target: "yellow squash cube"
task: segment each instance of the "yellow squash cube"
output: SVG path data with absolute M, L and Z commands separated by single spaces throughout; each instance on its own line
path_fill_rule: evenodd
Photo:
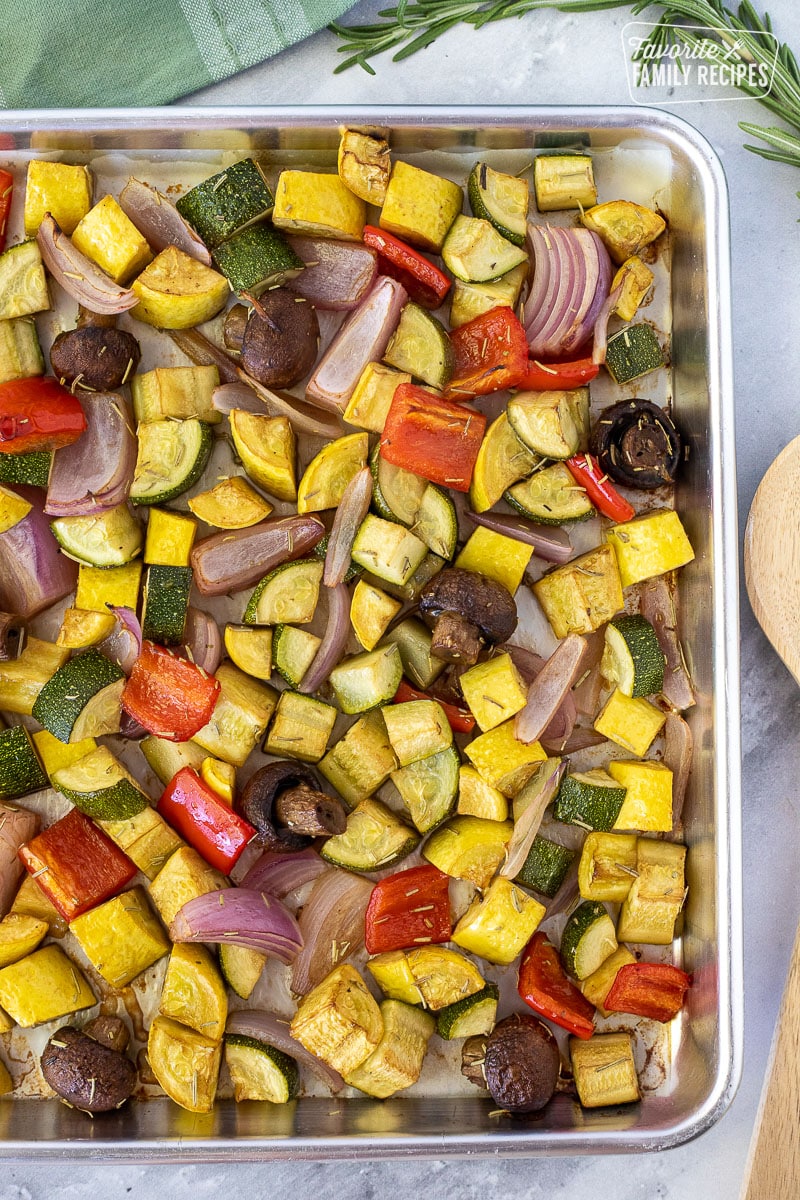
M 242 476 L 233 476 L 222 480 L 209 490 L 198 494 L 188 500 L 189 509 L 201 520 L 215 528 L 230 529 L 246 528 L 259 522 L 272 512 L 273 506 L 262 496 Z
M 665 722 L 667 716 L 644 698 L 629 698 L 616 688 L 595 721 L 594 728 L 604 736 L 627 750 L 640 757 L 644 756 Z M 632 828 L 639 827 L 634 824 Z
M 130 315 L 143 322 L 162 329 L 179 329 L 190 328 L 209 320 L 223 308 L 230 292 L 227 278 L 173 246 L 169 246 L 158 254 L 130 286 L 139 300 Z
M 201 777 L 216 793 L 227 804 L 232 807 L 234 798 L 236 779 L 236 769 L 232 764 L 226 763 L 209 756 L 202 761 L 200 773 Z
M 209 424 L 216 424 L 222 421 L 222 414 L 212 405 L 213 392 L 220 383 L 219 371 L 215 365 L 195 365 L 188 367 L 158 367 L 150 371 L 134 375 L 131 381 L 131 389 L 135 416 L 138 423 L 174 418 L 179 419 L 197 419 Z
M 384 1025 L 384 1033 L 377 1047 L 361 1065 L 347 1076 L 346 1082 L 369 1095 L 383 1099 L 413 1085 L 419 1079 L 428 1042 L 435 1029 L 435 1021 L 431 1015 L 396 1000 L 389 999 L 381 1002 L 380 1009 Z
M 11 489 L 0 485 L 0 534 L 16 525 L 32 510 L 32 504 Z
M 70 649 L 80 649 L 95 645 L 102 641 L 112 633 L 116 625 L 116 619 L 113 613 L 70 607 L 65 610 L 57 639 L 57 645 Z
M 569 1041 L 572 1070 L 581 1105 L 585 1108 L 601 1107 L 636 1102 L 641 1098 L 633 1051 L 633 1034 L 628 1031 L 609 1034 L 597 1034 L 587 1040 L 572 1037 Z
M 24 225 L 26 237 L 34 237 L 46 213 L 50 213 L 64 232 L 70 236 L 80 221 L 90 209 L 92 185 L 90 172 L 85 166 L 43 161 L 30 161 L 28 168 L 25 192 Z
M 609 762 L 608 771 L 616 781 L 626 788 L 625 800 L 613 828 L 619 829 L 666 832 L 672 830 L 672 805 L 673 775 L 671 770 L 662 763 L 648 761 L 642 762 L 622 760 Z
M 147 900 L 143 889 L 136 887 L 113 898 L 77 918 L 71 923 L 70 928 L 93 967 L 111 986 L 117 988 L 125 986 L 170 950 L 171 945 Z
M 582 212 L 581 219 L 585 227 L 598 234 L 606 246 L 614 263 L 621 264 L 632 255 L 638 254 L 642 249 L 656 239 L 665 229 L 666 223 L 662 217 L 653 210 L 628 200 L 615 200 L 591 207 Z
M 354 588 L 350 610 L 350 618 L 354 633 L 363 647 L 370 652 L 375 648 L 389 625 L 402 607 L 402 603 L 388 595 L 379 588 L 363 580 L 359 580 Z
M 79 251 L 99 266 L 118 284 L 124 285 L 150 262 L 153 256 L 147 241 L 112 196 L 106 195 L 82 218 L 72 234 L 73 243 Z
M 170 855 L 166 863 L 150 885 L 150 898 L 165 925 L 169 926 L 182 906 L 190 900 L 211 892 L 220 891 L 228 886 L 228 882 L 222 873 L 209 865 L 192 847 L 182 846 Z
M 343 1075 L 347 1075 L 361 1065 L 380 1043 L 384 1030 L 380 1009 L 358 972 L 348 964 L 343 964 L 333 970 L 323 981 L 301 1000 L 290 1027 L 290 1033 L 307 1049 Z
M 445 874 L 455 878 L 468 880 L 482 889 L 487 887 L 505 854 L 506 847 L 513 832 L 513 821 L 500 822 L 468 816 L 457 816 L 436 830 L 423 847 L 423 856 Z
M 582 899 L 588 900 L 620 902 L 626 898 L 636 874 L 637 850 L 637 839 L 635 834 L 618 834 L 602 832 L 589 832 L 584 842 L 578 868 L 578 885 Z
M 448 180 L 401 161 L 394 164 L 380 219 L 380 227 L 424 249 L 439 253 L 449 230 L 462 209 L 463 194 L 460 186 Z
M 178 943 L 172 948 L 159 1004 L 160 1015 L 173 1019 L 215 1041 L 221 1040 L 225 1029 L 228 1007 L 225 984 L 212 956 L 204 946 Z
M 66 662 L 70 655 L 69 650 L 61 646 L 29 636 L 22 653 L 18 658 L 0 662 L 0 709 L 9 712 L 30 715 L 37 698 L 43 687 Z
M 79 569 L 75 607 L 106 613 L 109 606 L 123 606 L 137 610 L 142 567 L 141 562 L 135 561 L 124 565 L 108 568 L 99 568 L 80 564 Z
M 159 1085 L 176 1104 L 191 1112 L 206 1113 L 211 1111 L 215 1098 L 222 1052 L 222 1042 L 205 1036 L 174 1020 L 160 1015 L 153 1020 L 149 1031 L 147 1051 L 148 1061 Z
M 357 383 L 343 415 L 344 422 L 378 434 L 382 432 L 397 387 L 411 382 L 411 375 L 378 362 L 371 362 L 366 365 Z
M 613 311 L 623 320 L 629 322 L 633 320 L 640 305 L 649 291 L 654 279 L 653 273 L 639 257 L 634 255 L 627 259 L 615 274 L 611 286 L 611 292 L 620 287 L 620 294 Z
M 501 791 L 484 780 L 475 767 L 463 764 L 459 770 L 459 788 L 457 808 L 458 815 L 470 815 L 489 820 L 504 821 L 508 820 L 508 801 Z
M 538 766 L 548 756 L 538 741 L 527 745 L 514 737 L 514 723 L 512 719 L 474 739 L 465 748 L 465 753 L 484 780 L 512 799 L 521 789 Z
M 144 555 L 144 563 L 149 564 L 183 567 L 190 566 L 190 556 L 197 529 L 197 522 L 191 518 L 167 511 L 151 507 L 149 512 Z
M 285 169 L 280 175 L 275 195 L 275 204 L 272 220 L 275 227 L 291 233 L 356 241 L 361 239 L 366 218 L 366 206 L 363 200 L 354 194 L 337 175 Z
M 550 623 L 556 637 L 560 639 L 571 633 L 588 634 L 599 628 L 624 607 L 622 584 L 616 558 L 610 546 L 606 545 L 595 549 L 550 572 L 533 585 L 533 591 Z
M 378 985 L 386 996 L 405 1003 L 415 1005 L 423 1002 L 422 994 L 415 980 L 405 950 L 395 950 L 385 952 L 374 956 L 368 960 L 366 965 Z
M 501 653 L 485 662 L 476 664 L 460 677 L 460 686 L 465 700 L 482 731 L 489 731 L 511 718 L 526 705 L 527 691 L 523 680 L 508 653 Z
M 483 574 L 500 583 L 513 595 L 519 587 L 533 552 L 533 547 L 478 525 L 473 532 L 458 556 L 454 565 L 459 568 Z
M 599 1011 L 603 1017 L 610 1015 L 604 1007 L 604 1002 L 611 988 L 620 969 L 637 961 L 633 953 L 624 946 L 620 946 L 590 975 L 579 982 L 580 990 L 584 995 Z
M 508 879 L 498 878 L 492 882 L 482 898 L 474 900 L 453 931 L 452 941 L 466 950 L 491 962 L 503 965 L 509 964 L 519 955 L 545 915 L 545 907 Z
M 0 922 L 0 968 L 5 967 L 25 957 L 34 951 L 49 931 L 48 923 L 41 918 L 19 913 L 9 913 Z
M 179 836 L 154 808 L 148 807 L 136 815 L 124 820 L 98 822 L 103 831 L 122 849 L 148 879 L 154 880 L 171 856 L 185 844 Z
M 69 1014 L 91 1007 L 96 1003 L 96 998 L 84 975 L 59 947 L 49 944 L 0 971 L 0 1005 L 19 1026 L 26 1028 L 58 1019 Z
M 384 202 L 391 171 L 391 155 L 387 140 L 376 131 L 371 133 L 353 129 L 342 129 L 338 155 L 338 171 L 341 179 L 353 193 L 368 203 L 379 206 Z
M 668 945 L 673 941 L 675 923 L 685 900 L 685 868 L 686 846 L 644 838 L 639 838 L 637 845 L 637 876 L 620 910 L 617 931 L 618 940 L 637 942 L 643 944 Z
M 50 777 L 57 771 L 70 766 L 97 749 L 97 742 L 91 737 L 71 744 L 62 742 L 46 730 L 34 732 L 32 738 L 46 773 Z
M 622 586 L 626 587 L 680 568 L 694 559 L 694 552 L 677 513 L 670 509 L 657 509 L 607 530 L 606 538 L 616 554 Z
M 297 498 L 297 489 L 295 469 L 296 447 L 296 437 L 288 418 L 249 413 L 244 410 L 234 409 L 230 415 L 230 427 L 235 449 L 247 473 L 255 483 L 279 499 L 292 502 Z
M 223 662 L 215 673 L 221 689 L 211 720 L 191 740 L 210 754 L 237 767 L 241 767 L 264 734 L 278 701 L 278 694 L 275 689 L 250 677 L 231 663 Z
M 33 917 L 46 923 L 50 937 L 62 938 L 67 931 L 67 923 L 33 878 L 26 873 L 21 883 L 12 905 L 10 913 Z

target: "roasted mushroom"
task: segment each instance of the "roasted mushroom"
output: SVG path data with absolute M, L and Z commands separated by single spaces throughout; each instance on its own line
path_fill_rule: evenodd
M 487 1040 L 483 1068 L 487 1086 L 494 1101 L 510 1112 L 522 1113 L 539 1111 L 550 1101 L 556 1089 L 559 1074 L 560 1058 L 557 1042 L 552 1032 L 543 1022 L 528 1014 L 515 1014 L 498 1023 Z
M 517 624 L 517 612 L 513 597 L 503 585 L 482 575 L 457 568 L 448 568 L 441 572 L 423 588 L 419 602 L 420 613 L 436 619 L 430 653 L 446 661 L 467 665 L 475 664 L 483 645 L 505 642 L 512 636 Z
M 87 1113 L 107 1112 L 120 1107 L 131 1095 L 136 1083 L 137 1073 L 134 1065 L 121 1050 L 113 1048 L 107 1044 L 107 1030 L 100 1031 L 105 1040 L 96 1040 L 86 1032 L 66 1025 L 52 1035 L 45 1047 L 41 1059 L 41 1070 L 46 1081 L 55 1092 L 71 1106 Z
M 648 400 L 633 398 L 604 409 L 591 435 L 591 450 L 597 457 L 602 468 L 616 481 L 626 486 L 650 490 L 673 482 L 681 460 L 681 438 L 674 424 L 665 410 Z
M 347 815 L 343 803 L 320 790 L 318 780 L 310 768 L 296 761 L 277 761 L 264 766 L 255 773 L 244 787 L 236 803 L 237 811 L 255 827 L 259 843 L 271 849 L 286 851 L 302 850 L 314 837 L 338 834 L 345 831 Z
M 50 351 L 51 366 L 55 377 L 70 386 L 75 384 L 86 389 L 102 392 L 113 391 L 127 381 L 136 370 L 141 357 L 139 343 L 133 335 L 123 330 L 91 323 L 59 334 L 54 341 Z
M 319 335 L 319 327 L 315 309 L 309 302 L 281 288 L 274 288 L 264 293 L 257 302 L 244 328 L 241 346 L 241 363 L 246 372 L 263 385 L 275 388 L 287 388 L 298 382 L 312 369 L 317 355 Z
M 223 328 L 223 339 L 226 347 L 237 352 L 241 351 L 245 330 L 251 310 L 242 304 L 234 304 L 226 315 Z

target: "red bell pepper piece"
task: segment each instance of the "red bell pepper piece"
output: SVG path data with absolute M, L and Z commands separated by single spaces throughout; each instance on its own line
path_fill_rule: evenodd
M 180 742 L 189 740 L 210 720 L 220 691 L 219 682 L 193 663 L 178 657 L 168 649 L 149 641 L 145 641 L 123 690 L 121 700 L 123 709 L 151 733 L 171 741 Z
M 604 1002 L 604 1006 L 608 1012 L 621 1012 L 647 1018 L 664 1023 L 673 1019 L 682 1008 L 686 994 L 692 982 L 691 976 L 679 968 L 666 964 L 656 964 L 640 962 L 623 966 L 618 972 Z
M 455 403 L 421 387 L 411 384 L 401 384 L 395 391 L 380 442 L 380 453 L 388 462 L 405 468 L 431 481 L 462 492 L 468 491 L 486 424 L 486 416 L 472 409 Z
M 373 890 L 365 915 L 365 943 L 368 953 L 374 954 L 432 943 L 442 943 L 450 940 L 452 932 L 449 901 L 448 877 L 434 866 L 426 865 L 393 874 L 380 881 Z
M 87 422 L 79 400 L 52 378 L 38 377 L 0 383 L 0 453 L 19 454 L 35 451 L 51 451 L 75 442 L 87 428 Z
M 209 864 L 228 875 L 245 847 L 256 836 L 256 831 L 250 824 L 231 809 L 191 767 L 185 767 L 178 771 L 167 786 L 157 806 L 158 811 Z
M 589 356 L 583 359 L 561 362 L 550 362 L 544 363 L 537 360 L 529 360 L 526 374 L 518 385 L 521 390 L 543 390 L 564 389 L 568 390 L 585 386 L 598 375 L 600 368 Z
M 380 273 L 395 279 L 402 284 L 411 299 L 425 308 L 436 309 L 442 304 L 451 286 L 450 278 L 426 257 L 393 235 L 373 226 L 364 226 L 363 242 L 378 253 Z
M 445 393 L 450 398 L 466 398 L 519 386 L 528 369 L 529 351 L 525 330 L 510 307 L 500 306 L 483 313 L 451 332 L 450 337 L 455 359 L 454 372 Z
M 562 968 L 558 951 L 548 940 L 544 933 L 535 933 L 523 953 L 519 972 L 518 991 L 523 1001 L 538 1013 L 582 1039 L 589 1039 L 594 1032 L 594 1007 L 568 978 Z
M 453 731 L 467 733 L 471 732 L 474 728 L 476 723 L 475 719 L 469 710 L 443 701 L 432 696 L 428 693 L 414 688 L 407 681 L 402 680 L 393 699 L 392 703 L 401 703 L 417 700 L 428 700 L 435 698 L 443 710 Z
M 6 234 L 12 199 L 13 187 L 13 178 L 9 172 L 0 169 L 0 254 L 4 250 L 6 241 Z
M 63 817 L 19 849 L 19 856 L 26 869 L 65 920 L 69 922 L 120 892 L 136 876 L 137 867 L 94 822 L 74 807 Z
M 610 482 L 608 475 L 604 473 L 597 460 L 591 454 L 578 454 L 566 460 L 566 464 L 576 482 L 584 488 L 589 499 L 602 514 L 617 523 L 629 521 L 635 516 L 635 511 L 628 501 L 621 496 Z

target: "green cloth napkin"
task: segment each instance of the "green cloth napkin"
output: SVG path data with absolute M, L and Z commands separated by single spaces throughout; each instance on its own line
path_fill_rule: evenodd
M 228 77 L 258 63 L 316 32 L 352 6 L 353 0 L 11 0 L 3 24 L 0 81 L 0 108 L 127 106 L 162 104 Z

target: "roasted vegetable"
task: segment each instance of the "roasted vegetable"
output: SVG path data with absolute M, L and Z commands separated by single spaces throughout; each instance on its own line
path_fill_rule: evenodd
M 130 1059 L 119 1050 L 112 1048 L 91 1036 L 70 1026 L 64 1026 L 51 1036 L 42 1054 L 40 1065 L 45 1080 L 68 1105 L 90 1114 L 111 1111 L 119 1108 L 133 1093 L 137 1076 L 136 1069 Z
M 241 347 L 241 364 L 245 371 L 264 385 L 274 388 L 288 388 L 302 380 L 310 371 L 317 357 L 319 338 L 319 325 L 314 307 L 302 298 L 278 287 L 267 290 L 251 313 L 245 325 Z
M 555 1091 L 560 1065 L 560 1057 L 555 1037 L 544 1023 L 526 1014 L 514 1014 L 498 1024 L 487 1038 L 483 1068 L 486 1084 L 495 1102 L 507 1111 L 523 1113 L 539 1111 L 549 1102 Z
M 616 481 L 629 487 L 654 489 L 674 481 L 682 458 L 682 441 L 667 411 L 647 400 L 633 399 L 616 403 L 602 412 L 592 433 L 591 450 L 597 457 L 602 468 Z

